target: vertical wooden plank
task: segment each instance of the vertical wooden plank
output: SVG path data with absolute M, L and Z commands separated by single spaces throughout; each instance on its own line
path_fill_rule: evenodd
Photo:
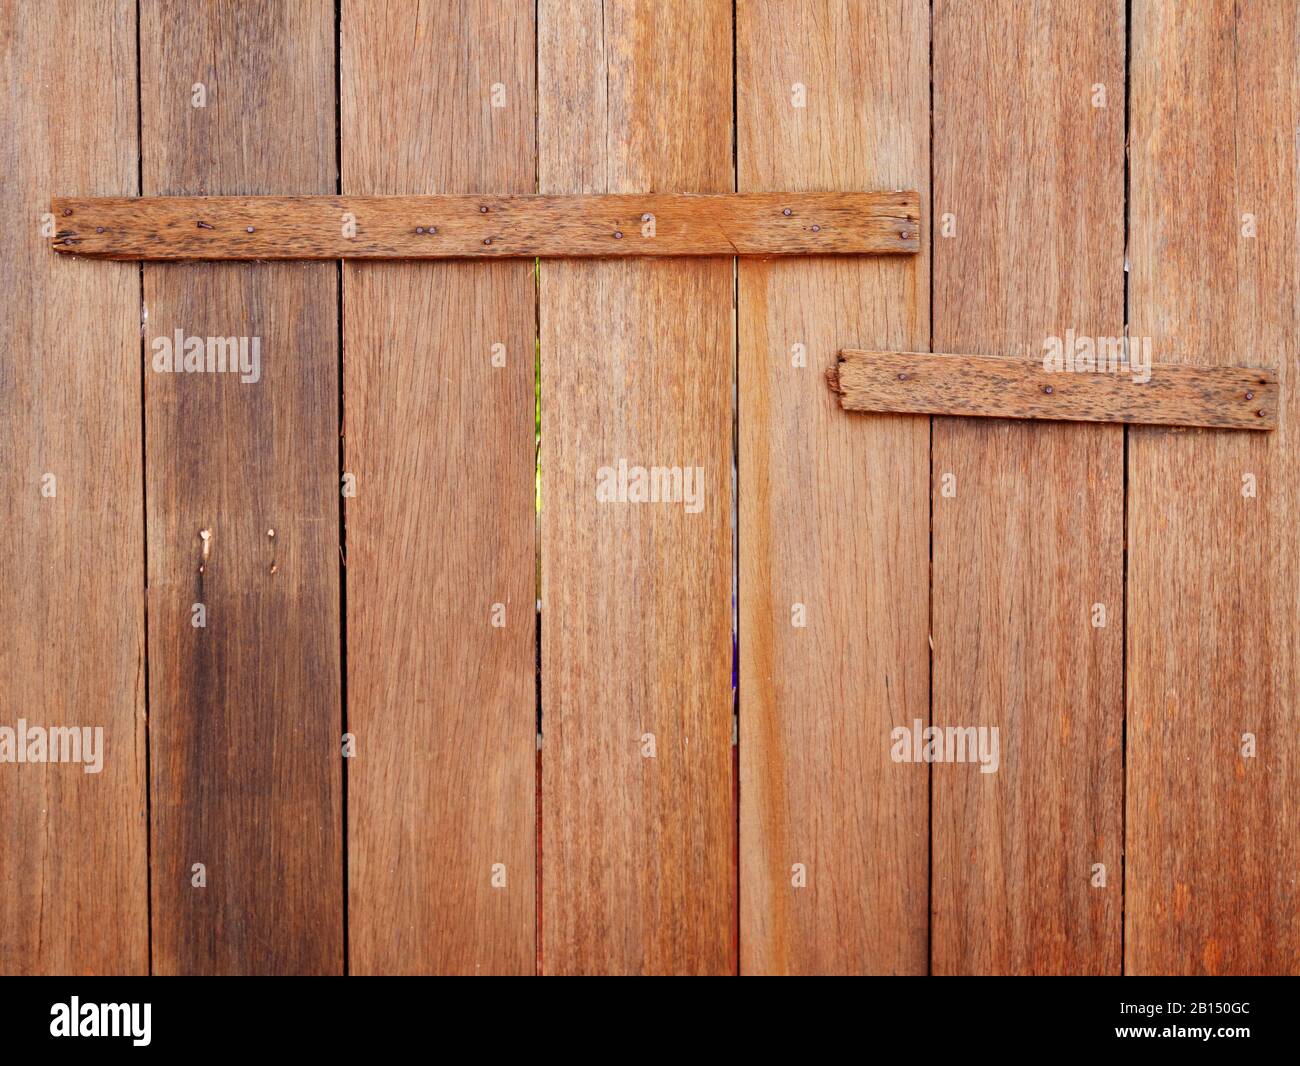
M 547 263 L 541 266 L 542 458 L 541 560 L 543 613 L 543 966 L 550 973 L 722 973 L 734 969 L 735 875 L 731 734 L 731 454 L 734 386 L 733 269 L 730 259 Z M 723 0 L 661 3 L 543 0 L 539 7 L 539 112 L 541 193 L 724 191 L 732 190 L 732 6 Z M 695 503 L 601 502 L 596 493 L 601 467 L 617 472 L 621 464 L 703 470 L 703 494 Z
M 988 774 L 978 764 L 935 763 L 933 775 L 932 965 L 934 972 L 1117 973 L 1120 967 L 1122 822 L 1123 428 L 935 419 L 933 446 L 933 724 L 937 727 L 998 727 L 999 767 Z M 1049 337 L 1123 337 L 1124 4 L 1116 0 L 1095 4 L 1009 5 L 937 2 L 934 11 L 934 351 L 1021 355 L 1041 361 Z M 1096 863 L 1105 865 L 1106 887 L 1092 887 Z
M 346 469 L 357 478 L 357 496 L 346 503 L 349 729 L 357 736 L 358 756 L 349 763 L 349 807 L 351 968 L 354 972 L 529 973 L 535 972 L 535 537 L 534 462 L 535 279 L 531 262 L 344 264 Z M 532 5 L 486 0 L 453 5 L 392 5 L 373 0 L 349 0 L 343 6 L 341 90 L 345 193 L 531 193 L 535 183 L 535 25 Z
M 928 718 L 929 422 L 922 419 L 845 416 L 823 378 L 840 348 L 871 342 L 892 350 L 929 344 L 929 260 L 926 252 L 904 261 L 856 258 L 739 264 L 741 919 L 741 969 L 747 973 L 925 973 L 927 963 L 928 769 L 889 761 L 890 729 Z M 745 0 L 737 6 L 739 187 L 741 191 L 915 188 L 929 200 L 929 8 L 916 0 L 874 4 Z M 805 867 L 806 888 L 793 885 L 795 863 Z
M 146 265 L 146 503 L 148 522 L 154 968 L 159 973 L 339 973 L 342 968 L 342 899 L 337 434 L 337 269 L 328 263 Z M 255 7 L 230 1 L 201 5 L 145 0 L 141 7 L 143 176 L 145 194 L 245 194 L 326 193 L 334 188 L 334 7 L 318 0 Z M 243 337 L 261 339 L 258 374 L 156 371 L 157 339 Z M 193 887 L 197 862 L 206 867 L 206 888 Z M 194 603 L 206 607 L 206 626 L 195 627 Z M 195 84 L 204 86 L 206 106 L 196 108 Z
M 1297 156 L 1300 133 L 1300 13 L 1284 2 L 1180 4 L 1167 0 L 1134 2 L 1132 42 L 1131 332 L 1150 339 L 1155 358 L 1204 364 L 1253 362 L 1278 367 L 1282 399 L 1277 432 L 1257 435 L 1134 429 L 1130 437 L 1126 969 L 1132 974 L 1300 973 L 1300 888 L 1300 739 L 1295 728 L 1300 689 L 1300 549 L 1295 530 L 1300 506 L 1300 400 L 1297 396 L 1298 224 Z
M 71 261 L 50 254 L 42 221 L 52 194 L 129 195 L 137 192 L 135 4 L 116 0 L 31 5 L 5 0 L 0 5 L 0 145 L 6 193 L 0 200 L 0 283 L 7 305 L 0 319 L 0 688 L 1 725 L 15 732 L 26 726 L 102 730 L 98 772 L 86 773 L 94 763 L 19 763 L 11 745 L 0 776 L 0 973 L 144 973 L 148 967 L 144 697 L 144 627 L 138 306 L 138 266 Z

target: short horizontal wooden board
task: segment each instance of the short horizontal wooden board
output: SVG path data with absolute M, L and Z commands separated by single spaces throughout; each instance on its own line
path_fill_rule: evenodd
M 913 254 L 919 250 L 919 198 L 915 191 L 873 192 L 720 194 L 520 195 L 214 197 L 55 198 L 51 207 L 58 225 L 52 244 L 57 251 L 104 258 L 136 260 L 417 259 L 500 257 L 549 258 L 852 254 Z
M 1005 418 L 1152 424 L 1158 425 L 1271 430 L 1277 426 L 1278 380 L 1275 370 L 1243 367 L 1153 363 L 1148 381 L 1138 369 L 1122 365 L 1117 371 L 1064 371 L 1047 369 L 1039 359 L 843 349 L 830 376 L 844 410 Z

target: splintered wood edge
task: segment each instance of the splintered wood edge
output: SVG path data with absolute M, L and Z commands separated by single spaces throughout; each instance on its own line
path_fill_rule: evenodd
M 1099 371 L 1067 371 L 1047 368 L 1040 359 L 844 349 L 826 377 L 845 411 L 1136 424 L 1273 431 L 1277 424 L 1280 391 L 1276 369 L 1152 362 L 1149 372 L 1123 362 Z
M 921 246 L 919 195 L 914 191 L 887 192 L 572 195 L 540 196 L 461 195 L 372 197 L 327 196 L 56 198 L 51 203 L 57 229 L 51 243 L 55 251 L 91 257 L 130 260 L 418 259 L 718 256 L 869 255 L 916 254 Z

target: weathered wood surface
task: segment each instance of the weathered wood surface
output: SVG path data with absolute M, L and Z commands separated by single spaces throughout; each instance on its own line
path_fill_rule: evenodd
M 927 949 L 928 767 L 892 763 L 888 757 L 890 729 L 928 716 L 929 425 L 912 418 L 851 418 L 837 408 L 822 373 L 844 345 L 925 346 L 929 335 L 928 248 L 913 260 L 741 262 L 738 269 L 740 546 L 741 968 L 744 973 L 925 973 Z M 739 188 L 929 187 L 929 34 L 927 6 L 913 2 L 797 4 L 767 0 L 737 6 Z M 805 108 L 791 105 L 794 84 L 805 85 Z M 807 887 L 794 887 L 796 862 L 804 867 Z
M 534 973 L 535 624 L 534 383 L 535 280 L 529 262 L 344 264 L 344 469 L 356 478 L 356 496 L 346 499 L 348 727 L 358 740 L 357 756 L 348 761 L 350 970 L 354 973 Z M 343 7 L 341 84 L 344 188 L 392 193 L 507 193 L 532 190 L 534 179 L 534 16 L 532 6 L 500 0 L 424 5 L 348 0 Z M 501 84 L 505 107 L 490 107 L 492 85 Z
M 733 265 L 731 259 L 543 263 L 540 270 L 543 494 L 540 518 L 542 591 L 543 967 L 546 973 L 727 973 L 735 969 L 736 889 L 732 779 L 732 455 L 734 370 Z M 732 5 L 726 0 L 619 3 L 542 0 L 539 7 L 539 133 L 541 190 L 548 194 L 732 189 Z M 702 470 L 702 494 L 695 505 L 600 501 L 596 492 L 600 468 L 618 468 L 621 462 Z
M 933 725 L 999 727 L 1000 765 L 995 774 L 971 764 L 936 763 L 933 768 L 932 971 L 936 972 L 1119 973 L 1122 877 L 1123 427 L 936 418 L 933 425 Z M 1124 2 L 1036 5 L 937 0 L 934 10 L 934 215 L 934 350 L 1040 357 L 1048 336 L 1123 336 Z M 1091 887 L 1097 864 L 1106 866 L 1106 887 Z M 1107 107 L 1094 106 L 1097 83 L 1105 85 Z M 1093 626 L 1096 603 L 1106 610 L 1105 626 Z
M 11 304 L 0 325 L 0 725 L 104 726 L 104 767 L 0 764 L 0 971 L 145 972 L 170 973 L 338 973 L 345 963 L 345 897 L 353 972 L 908 972 L 1021 972 L 1300 973 L 1300 612 L 1297 190 L 1300 12 L 1282 0 L 1043 4 L 738 0 L 702 4 L 541 0 L 541 114 L 534 110 L 535 8 L 502 0 L 431 5 L 342 0 L 277 4 L 140 2 L 69 0 L 0 4 L 0 150 L 6 175 L 0 279 Z M 321 256 L 424 257 L 432 240 L 472 256 L 615 255 L 623 261 L 392 263 L 95 264 L 140 205 L 166 212 L 190 249 Z M 927 720 L 927 589 L 932 596 L 933 724 L 1000 727 L 1000 767 L 894 764 L 889 731 Z M 920 190 L 883 233 L 885 258 L 818 255 L 849 231 L 809 219 L 802 200 L 898 186 Z M 535 755 L 531 355 L 538 309 L 544 385 L 544 752 Z M 1121 374 L 1038 376 L 1046 340 L 1073 332 L 1151 342 L 1162 393 Z M 931 340 L 987 386 L 990 368 L 1013 359 L 1007 391 L 972 399 L 986 419 L 846 416 L 840 405 L 915 404 L 947 371 Z M 620 463 L 704 468 L 703 508 L 595 501 L 597 470 Z M 1124 394 L 1230 416 L 1268 433 L 1001 421 L 1065 409 L 1147 417 Z M 154 341 L 257 336 L 258 377 L 154 371 Z M 733 535 L 739 556 L 740 770 L 732 768 L 729 613 Z M 1124 326 L 1124 103 L 1131 103 L 1129 325 Z M 701 205 L 775 196 L 736 233 Z M 358 488 L 346 502 L 348 585 L 339 589 L 339 463 Z M 448 221 L 389 215 L 394 203 L 446 204 L 460 205 Z M 848 393 L 837 399 L 821 378 L 842 348 Z M 155 254 L 174 231 L 156 224 L 130 236 Z M 772 235 L 811 243 L 732 260 Z M 1241 393 L 1224 409 L 1203 390 L 1224 378 Z M 252 202 L 247 212 L 195 217 L 186 208 Z M 72 344 L 85 357 L 72 374 L 52 356 Z M 644 205 L 663 199 L 652 238 L 642 236 Z M 737 170 L 730 171 L 733 31 Z M 341 729 L 355 732 L 356 759 L 339 759 Z M 357 237 L 344 237 L 344 204 L 360 211 Z M 346 647 L 349 707 L 341 707 L 340 647 Z M 926 258 L 933 237 L 933 337 Z
M 59 227 L 51 243 L 56 251 L 114 259 L 155 260 L 397 259 L 716 256 L 720 255 L 911 254 L 919 249 L 919 204 L 916 192 L 831 192 L 816 193 L 568 195 L 285 196 L 281 197 L 55 198 L 51 206 Z
M 343 966 L 339 553 L 337 267 L 322 263 L 145 265 L 145 390 L 153 948 L 155 973 L 339 974 Z M 143 0 L 140 29 L 144 189 L 153 193 L 328 191 L 334 187 L 334 9 L 327 1 L 254 7 L 231 0 L 199 5 Z M 244 337 L 260 343 L 256 381 L 252 373 L 158 372 L 158 344 L 179 332 L 190 338 Z M 207 85 L 207 107 L 192 107 L 194 83 Z M 206 888 L 194 885 L 199 862 L 205 867 Z M 204 605 L 204 626 L 196 626 L 195 604 Z
M 1300 9 L 1294 4 L 1146 0 L 1133 5 L 1132 62 L 1131 332 L 1151 339 L 1158 358 L 1209 365 L 1231 362 L 1235 352 L 1257 352 L 1276 368 L 1282 384 L 1280 430 L 1266 436 L 1131 430 L 1129 457 L 1126 970 L 1135 974 L 1300 973 L 1300 600 L 1300 346 L 1295 325 L 1300 296 L 1296 131 L 1300 118 Z
M 148 972 L 148 925 L 142 504 L 138 268 L 51 258 L 42 228 L 51 188 L 75 187 L 91 193 L 128 194 L 136 192 L 135 0 L 62 0 L 45 4 L 0 3 L 0 151 L 5 191 L 0 200 L 0 287 L 7 303 L 0 317 L 0 725 L 16 731 L 22 726 L 88 729 L 97 755 L 82 746 L 80 763 L 0 763 L 0 972 L 7 974 L 140 974 Z
M 1066 372 L 1045 369 L 1040 359 L 863 350 L 843 350 L 827 378 L 845 411 L 880 412 L 1095 422 L 1113 422 L 1230 429 L 1271 430 L 1277 425 L 1278 388 L 1276 371 L 1261 368 L 1154 363 L 1144 369 Z

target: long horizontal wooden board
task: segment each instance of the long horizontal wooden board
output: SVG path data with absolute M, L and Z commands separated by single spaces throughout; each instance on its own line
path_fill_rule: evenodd
M 1116 371 L 1050 371 L 1038 360 L 989 356 L 857 350 L 841 350 L 837 367 L 827 375 L 844 410 L 1004 418 L 1126 423 L 1259 430 L 1276 429 L 1279 394 L 1277 371 L 1263 368 L 1151 363 L 1149 380 L 1135 380 L 1146 375 L 1124 365 Z
M 176 260 L 553 258 L 853 254 L 915 254 L 919 248 L 919 197 L 915 191 L 881 192 L 710 194 L 159 197 L 129 198 L 54 198 L 51 208 L 59 225 L 52 242 L 56 251 L 110 259 Z

